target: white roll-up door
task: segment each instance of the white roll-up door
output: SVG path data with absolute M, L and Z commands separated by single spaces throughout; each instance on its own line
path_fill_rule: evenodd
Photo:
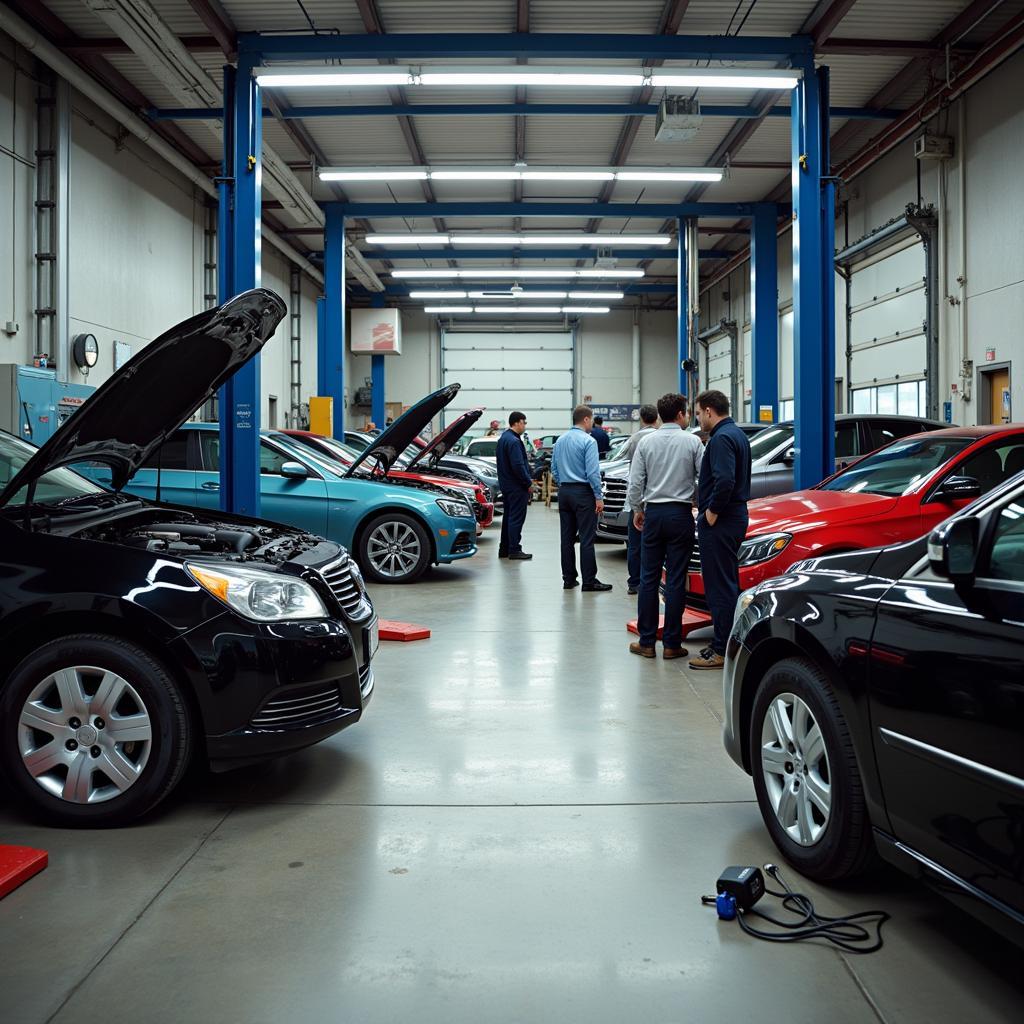
M 487 409 L 480 424 L 496 419 L 505 427 L 510 411 L 520 410 L 526 414 L 529 434 L 534 437 L 566 430 L 574 403 L 574 337 L 572 332 L 517 332 L 475 332 L 445 331 L 442 335 L 442 379 L 444 386 L 459 382 L 461 389 L 456 399 L 443 413 L 445 424 L 463 412 L 480 406 Z
M 707 344 L 707 367 L 705 380 L 707 389 L 721 391 L 729 398 L 731 404 L 735 404 L 734 377 L 735 355 L 733 351 L 733 337 L 731 333 L 725 332 L 709 340 Z
M 881 384 L 922 380 L 927 376 L 927 342 L 925 326 L 927 318 L 926 259 L 924 246 L 919 236 L 914 235 L 850 268 L 849 298 L 850 306 L 849 386 L 852 391 Z

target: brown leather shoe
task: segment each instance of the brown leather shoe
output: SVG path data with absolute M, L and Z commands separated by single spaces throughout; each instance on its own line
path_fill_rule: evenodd
M 656 653 L 655 648 L 642 645 L 637 642 L 631 642 L 629 646 L 630 653 L 638 655 L 642 657 L 652 659 L 656 657 Z
M 663 660 L 671 660 L 686 657 L 689 653 L 687 649 L 683 647 L 674 648 L 664 647 L 663 650 Z
M 690 668 L 697 669 L 723 669 L 725 662 L 724 657 L 709 647 L 701 651 L 699 655 L 688 662 Z

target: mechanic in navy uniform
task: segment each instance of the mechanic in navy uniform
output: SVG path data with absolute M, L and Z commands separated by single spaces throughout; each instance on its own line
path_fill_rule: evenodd
M 496 458 L 499 487 L 504 499 L 504 508 L 499 545 L 498 557 L 513 560 L 531 560 L 533 555 L 522 551 L 521 540 L 533 480 L 522 438 L 526 428 L 526 415 L 520 411 L 513 411 L 509 417 L 509 427 L 501 435 L 497 443 Z
M 751 473 L 751 453 L 749 440 L 730 416 L 729 400 L 721 391 L 711 390 L 698 395 L 695 405 L 699 426 L 710 434 L 701 462 L 698 486 L 698 538 L 704 589 L 714 628 L 713 642 L 688 663 L 692 669 L 721 669 L 739 594 L 739 573 L 738 552 L 747 532 Z
M 591 437 L 596 441 L 599 459 L 610 451 L 611 443 L 610 437 L 603 427 L 603 417 L 599 416 L 595 416 L 593 420 L 593 426 L 591 430 Z

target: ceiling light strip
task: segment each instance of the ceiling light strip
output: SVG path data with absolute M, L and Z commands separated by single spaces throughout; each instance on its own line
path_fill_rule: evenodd
M 589 268 L 580 269 L 570 268 L 496 268 L 401 269 L 391 270 L 391 277 L 395 279 L 441 279 L 464 278 L 480 280 L 556 279 L 589 278 L 595 279 L 642 278 L 645 272 L 641 269 Z
M 632 246 L 642 247 L 671 244 L 673 240 L 671 235 L 625 235 L 608 233 L 529 234 L 430 233 L 412 234 L 371 233 L 365 236 L 365 241 L 372 245 L 401 245 L 444 244 L 464 246 L 488 246 L 495 245 L 524 246 L 536 245 L 555 246 L 563 244 L 585 245 L 613 248 Z
M 658 167 L 533 167 L 507 168 L 482 166 L 476 167 L 444 167 L 399 165 L 371 167 L 321 167 L 318 172 L 321 181 L 377 182 L 381 184 L 398 181 L 430 180 L 443 181 L 550 181 L 609 182 L 614 180 L 636 182 L 719 182 L 724 176 L 723 168 L 666 166 Z
M 595 314 L 608 314 L 611 307 L 603 306 L 442 306 L 426 306 L 423 311 L 428 314 L 444 315 L 465 314 L 494 315 L 505 315 L 526 314 L 530 315 Z

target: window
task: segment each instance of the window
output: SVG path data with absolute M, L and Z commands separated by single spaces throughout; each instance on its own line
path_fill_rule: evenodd
M 779 404 L 780 412 L 780 420 L 790 420 L 794 418 L 795 412 L 795 399 L 782 399 Z
M 202 465 L 206 471 L 219 472 L 219 432 L 212 430 L 203 430 L 200 434 L 200 442 L 202 457 Z
M 294 457 L 291 458 L 272 448 L 264 442 L 260 443 L 260 474 L 265 475 L 281 475 L 281 468 L 287 461 L 295 461 Z
M 143 464 L 143 468 L 166 470 L 188 470 L 188 432 L 178 431 L 159 448 L 152 453 Z
M 853 389 L 852 394 L 852 413 L 921 416 L 927 416 L 926 380 L 915 380 Z
M 865 424 L 868 434 L 868 450 L 872 451 L 882 447 L 902 437 L 921 432 L 930 428 L 919 423 L 900 420 L 879 420 L 869 422 Z
M 905 494 L 924 480 L 972 443 L 973 438 L 955 437 L 930 437 L 926 437 L 895 442 L 886 448 L 867 457 L 821 486 L 823 490 L 871 493 L 896 496 Z
M 1024 469 L 1024 435 L 996 447 L 992 446 L 981 449 L 970 456 L 954 469 L 950 475 L 970 477 L 978 481 L 984 494 Z
M 1019 499 L 1004 507 L 1000 512 L 996 525 L 995 536 L 989 559 L 988 578 L 1024 582 L 1024 505 L 1020 504 Z
M 841 458 L 854 456 L 859 453 L 859 449 L 856 422 L 848 421 L 836 425 L 835 432 L 835 458 Z
M 49 471 L 38 479 L 33 499 L 38 503 L 55 502 L 84 496 L 102 494 L 104 489 L 67 468 L 63 467 Z M 6 487 L 36 453 L 37 449 L 15 437 L 0 433 L 0 488 Z M 27 497 L 27 487 L 23 487 L 8 501 L 11 506 L 23 504 Z

